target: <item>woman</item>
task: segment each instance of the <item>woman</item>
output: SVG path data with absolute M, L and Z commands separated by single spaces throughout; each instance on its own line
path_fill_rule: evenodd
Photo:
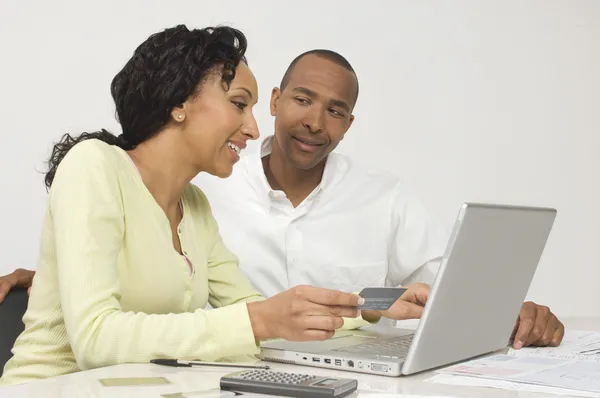
M 7 385 L 125 362 L 146 362 L 159 357 L 200 359 L 210 361 L 258 353 L 261 339 L 320 340 L 328 338 L 343 325 L 343 317 L 357 317 L 358 295 L 309 287 L 297 287 L 266 300 L 257 293 L 237 267 L 237 258 L 224 247 L 205 195 L 189 181 L 202 171 L 222 177 L 229 176 L 248 140 L 259 138 L 259 133 L 251 110 L 257 99 L 257 84 L 245 61 L 246 39 L 240 31 L 226 27 L 191 30 L 179 25 L 148 37 L 112 81 L 111 91 L 123 133 L 117 137 L 104 130 L 75 137 L 67 135 L 53 149 L 45 182 L 50 190 L 38 268 L 25 318 L 26 329 L 17 341 L 0 383 Z M 207 302 L 217 309 L 205 311 Z

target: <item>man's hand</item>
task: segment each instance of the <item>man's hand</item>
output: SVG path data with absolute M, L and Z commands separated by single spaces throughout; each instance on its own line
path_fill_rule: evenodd
M 361 312 L 363 319 L 369 322 L 377 321 L 381 316 L 395 320 L 416 319 L 420 319 L 426 302 L 430 292 L 430 285 L 420 283 L 416 283 L 401 287 L 408 289 L 402 295 L 388 310 L 382 311 L 369 311 L 365 310 Z
M 33 271 L 22 269 L 16 269 L 13 273 L 0 277 L 0 303 L 2 303 L 9 291 L 16 287 L 23 288 L 27 289 L 27 293 L 29 294 L 31 286 L 35 271 Z
M 564 336 L 564 326 L 550 310 L 549 307 L 538 305 L 530 301 L 524 303 L 513 331 L 511 338 L 513 341 L 513 348 L 518 349 L 528 346 L 558 346 L 561 342 Z

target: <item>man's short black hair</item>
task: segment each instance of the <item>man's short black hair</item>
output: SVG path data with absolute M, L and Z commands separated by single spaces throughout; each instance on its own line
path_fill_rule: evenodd
M 311 54 L 329 60 L 353 73 L 356 81 L 356 91 L 354 101 L 355 104 L 358 98 L 359 88 L 358 79 L 356 73 L 351 65 L 345 57 L 335 51 L 324 49 L 314 49 L 305 52 L 297 56 L 289 65 L 280 83 L 280 90 L 283 91 L 289 82 L 290 76 L 296 63 L 306 56 Z

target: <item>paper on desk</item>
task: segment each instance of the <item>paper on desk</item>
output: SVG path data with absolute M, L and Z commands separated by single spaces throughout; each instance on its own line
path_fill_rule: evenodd
M 600 362 L 600 333 L 594 332 L 574 330 L 566 330 L 563 340 L 558 347 L 527 347 L 516 350 L 511 347 L 506 355 L 518 357 L 541 357 L 562 359 L 569 360 L 582 360 L 596 362 Z
M 448 374 L 438 374 L 424 381 L 442 384 L 463 386 L 492 388 L 506 390 L 538 393 L 565 396 L 572 396 L 598 398 L 600 394 L 586 391 L 575 390 L 539 385 L 514 382 L 510 381 L 487 379 L 465 376 L 460 376 Z
M 525 375 L 546 369 L 563 365 L 565 361 L 560 359 L 550 358 L 526 357 L 513 357 L 506 355 L 495 355 L 462 363 L 438 370 L 437 372 L 443 374 L 451 374 L 509 380 L 511 378 Z
M 600 363 L 585 361 L 577 361 L 540 357 L 517 357 L 505 355 L 496 355 L 475 360 L 441 369 L 437 373 L 461 375 L 541 385 L 600 393 Z
M 570 362 L 563 366 L 543 370 L 523 377 L 523 381 L 530 383 L 549 385 L 559 387 L 589 391 L 600 393 L 600 363 L 583 361 Z
M 583 349 L 588 349 L 593 347 L 600 348 L 600 333 L 596 332 L 576 330 L 566 329 L 561 346 L 575 347 L 579 347 Z
M 524 348 L 517 350 L 510 348 L 507 354 L 508 356 L 519 357 L 541 357 L 559 359 L 565 360 L 582 361 L 596 362 L 600 363 L 600 352 L 597 354 L 588 354 L 573 352 L 559 347 L 553 348 L 537 347 L 535 348 Z
M 572 329 L 566 329 L 561 344 L 563 346 L 575 347 L 579 347 L 589 345 L 593 343 L 598 343 L 600 340 L 600 333 L 591 331 L 587 331 Z

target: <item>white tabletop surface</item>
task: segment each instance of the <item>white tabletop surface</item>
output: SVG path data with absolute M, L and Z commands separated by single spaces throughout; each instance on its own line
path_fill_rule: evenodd
M 160 398 L 161 394 L 199 391 L 218 387 L 220 377 L 232 371 L 232 369 L 202 368 L 174 368 L 149 364 L 124 364 L 66 375 L 15 386 L 0 388 L 0 398 L 16 397 L 23 398 L 82 398 L 153 397 Z M 389 377 L 292 365 L 269 363 L 273 370 L 322 375 L 358 379 L 360 390 L 349 397 L 360 397 L 360 392 L 373 392 L 428 396 L 493 398 L 500 397 L 515 397 L 530 398 L 547 396 L 556 397 L 556 395 L 547 395 L 535 393 L 510 391 L 490 388 L 453 386 L 423 381 L 433 375 L 432 371 L 406 377 Z M 163 376 L 172 384 L 153 386 L 115 387 L 104 387 L 98 379 L 117 377 L 149 377 Z M 600 318 L 573 318 L 562 320 L 568 328 L 584 330 L 600 331 Z M 243 394 L 249 397 L 259 395 L 253 394 Z

